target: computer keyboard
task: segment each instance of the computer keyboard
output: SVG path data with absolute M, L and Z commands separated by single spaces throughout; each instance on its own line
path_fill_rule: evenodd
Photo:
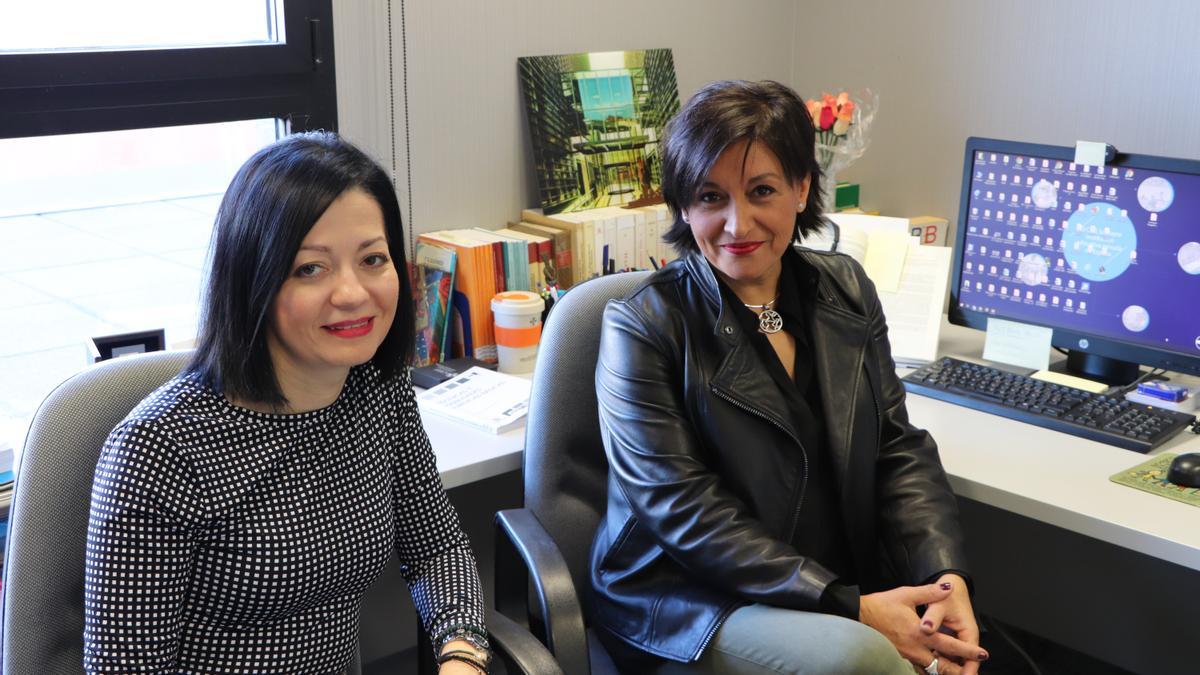
M 1193 415 L 1133 403 L 1120 398 L 1096 394 L 981 365 L 944 357 L 901 378 L 908 392 L 915 393 L 1054 430 L 1144 453 L 1158 446 L 1195 421 Z

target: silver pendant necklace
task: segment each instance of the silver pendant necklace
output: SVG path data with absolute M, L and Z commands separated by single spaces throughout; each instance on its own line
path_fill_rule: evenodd
M 781 315 L 772 308 L 778 299 L 778 296 L 768 303 L 762 304 L 751 304 L 743 303 L 746 308 L 761 311 L 758 315 L 759 323 L 759 331 L 766 334 L 773 334 L 778 332 L 782 329 L 783 323 Z

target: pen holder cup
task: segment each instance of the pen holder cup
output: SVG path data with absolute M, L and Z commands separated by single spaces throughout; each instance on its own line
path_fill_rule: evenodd
M 517 374 L 533 372 L 541 331 L 544 300 L 536 293 L 525 291 L 508 291 L 494 295 L 491 304 L 494 320 L 499 370 L 504 373 Z

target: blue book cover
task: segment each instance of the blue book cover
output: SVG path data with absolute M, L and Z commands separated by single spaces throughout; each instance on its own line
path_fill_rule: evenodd
M 413 286 L 415 306 L 415 365 L 419 367 L 445 361 L 450 329 L 451 299 L 456 263 L 456 251 L 423 242 L 418 242 L 416 246 L 414 282 Z

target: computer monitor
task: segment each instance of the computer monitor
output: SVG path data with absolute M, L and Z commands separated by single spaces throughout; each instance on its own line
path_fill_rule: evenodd
M 1139 364 L 1200 376 L 1200 161 L 1118 153 L 1102 167 L 1074 164 L 1075 148 L 1032 144 L 973 137 L 967 140 L 951 285 L 950 321 L 983 330 L 992 317 L 1053 328 L 1052 345 L 1068 350 L 1067 371 L 1114 384 L 1131 382 L 1139 376 Z

